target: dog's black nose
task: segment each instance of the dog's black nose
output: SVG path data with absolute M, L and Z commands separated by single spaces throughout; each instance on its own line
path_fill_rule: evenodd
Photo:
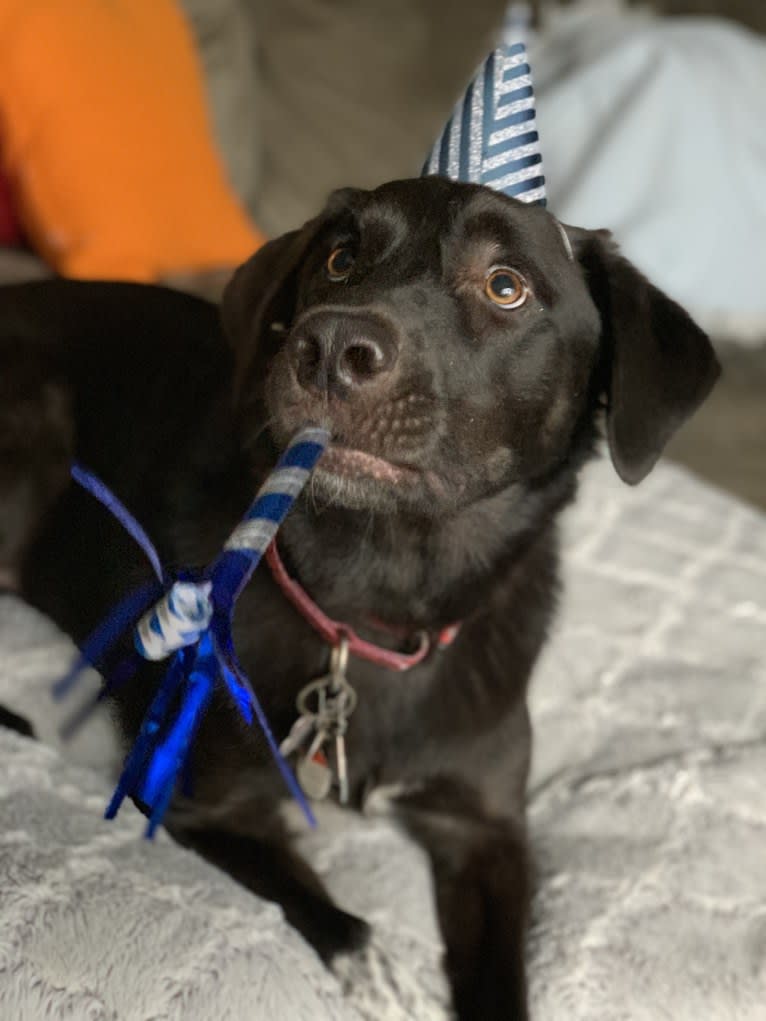
M 318 312 L 309 316 L 295 328 L 291 337 L 291 356 L 298 381 L 303 388 L 325 391 L 347 392 L 378 380 L 393 368 L 397 355 L 397 347 L 390 328 L 383 322 L 370 315 L 340 314 L 336 312 Z

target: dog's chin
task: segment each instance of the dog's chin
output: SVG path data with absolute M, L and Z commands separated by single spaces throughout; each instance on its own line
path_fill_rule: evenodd
M 343 476 L 317 468 L 312 477 L 309 488 L 311 502 L 316 509 L 335 507 L 347 510 L 394 514 L 401 505 L 401 500 L 398 494 L 386 486 L 367 478 L 360 477 L 356 478 Z

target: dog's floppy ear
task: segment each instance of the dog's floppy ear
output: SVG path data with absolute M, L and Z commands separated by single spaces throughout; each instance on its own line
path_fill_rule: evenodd
M 587 283 L 602 320 L 608 440 L 612 461 L 622 480 L 635 485 L 649 473 L 671 436 L 705 399 L 721 371 L 708 337 L 679 305 L 650 283 L 628 260 L 621 256 L 607 231 L 589 231 L 566 227 L 573 250 L 585 273 Z
M 259 345 L 277 346 L 293 315 L 298 271 L 310 246 L 325 219 L 321 216 L 308 222 L 299 230 L 293 231 L 268 242 L 235 272 L 224 292 L 221 307 L 221 316 L 224 332 L 235 353 L 237 388 L 241 385 Z

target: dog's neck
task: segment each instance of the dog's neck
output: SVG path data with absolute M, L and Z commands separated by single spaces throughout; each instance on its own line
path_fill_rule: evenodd
M 354 627 L 364 627 L 374 618 L 397 628 L 435 630 L 470 616 L 488 598 L 497 582 L 508 579 L 527 552 L 544 538 L 552 548 L 552 513 L 548 513 L 551 494 L 523 495 L 512 487 L 445 518 L 428 520 L 400 515 L 369 514 L 332 508 L 317 513 L 306 501 L 287 520 L 280 534 L 280 546 L 293 573 L 325 613 Z

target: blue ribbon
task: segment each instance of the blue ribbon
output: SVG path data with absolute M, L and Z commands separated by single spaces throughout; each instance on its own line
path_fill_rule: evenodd
M 235 653 L 232 632 L 233 615 L 238 598 L 330 440 L 327 431 L 307 427 L 295 437 L 260 490 L 248 512 L 201 579 L 213 607 L 208 625 L 183 637 L 183 648 L 169 647 L 170 663 L 131 747 L 105 816 L 113 819 L 125 798 L 133 795 L 147 806 L 150 815 L 146 835 L 152 837 L 165 815 L 216 683 L 223 682 L 243 719 L 250 725 L 256 718 L 285 783 L 313 827 L 316 821 L 307 801 L 274 736 L 265 713 Z M 135 518 L 103 482 L 80 464 L 72 468 L 72 478 L 100 502 L 137 542 L 151 564 L 155 579 L 126 596 L 86 640 L 72 668 L 53 687 L 54 698 L 61 699 L 71 691 L 83 670 L 90 665 L 98 667 L 123 636 L 136 626 L 149 609 L 152 630 L 161 634 L 161 607 L 170 597 L 175 579 L 187 581 L 194 576 L 186 570 L 173 580 L 165 570 L 155 547 Z M 121 662 L 106 678 L 104 690 L 73 717 L 63 730 L 73 733 L 106 694 L 130 679 L 141 661 L 136 653 Z M 136 633 L 136 649 L 141 653 L 140 625 Z

